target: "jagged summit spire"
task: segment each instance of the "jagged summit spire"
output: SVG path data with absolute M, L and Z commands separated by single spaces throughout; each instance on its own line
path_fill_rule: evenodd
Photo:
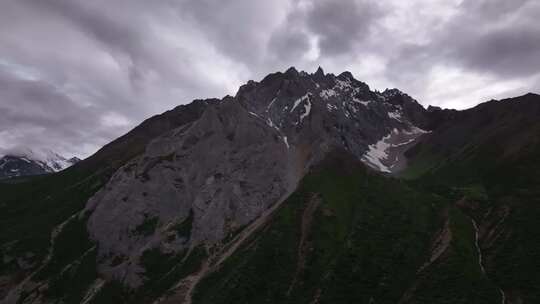
M 285 74 L 288 75 L 298 75 L 299 73 L 295 67 L 293 66 L 290 67 L 290 68 L 286 70 Z
M 347 71 L 346 71 L 342 72 L 342 73 L 338 75 L 338 77 L 348 79 L 352 79 L 350 80 L 354 79 L 354 77 L 351 72 Z
M 400 90 L 396 88 L 387 88 L 381 93 L 384 95 L 389 97 L 399 95 L 406 95 L 405 93 Z
M 321 66 L 319 66 L 314 75 L 314 76 L 319 77 L 321 77 L 325 75 L 323 70 Z

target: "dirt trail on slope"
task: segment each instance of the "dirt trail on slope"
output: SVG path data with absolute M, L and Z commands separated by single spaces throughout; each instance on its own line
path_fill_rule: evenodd
M 303 212 L 301 226 L 301 237 L 299 242 L 298 251 L 298 260 L 296 269 L 294 277 L 287 291 L 287 295 L 290 295 L 297 282 L 299 276 L 305 268 L 305 260 L 307 253 L 309 249 L 309 244 L 307 240 L 312 224 L 315 212 L 320 204 L 322 200 L 319 194 L 316 193 L 311 195 Z

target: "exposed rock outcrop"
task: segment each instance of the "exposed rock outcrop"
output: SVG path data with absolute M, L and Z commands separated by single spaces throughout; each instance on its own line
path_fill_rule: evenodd
M 145 250 L 158 247 L 165 253 L 179 252 L 203 245 L 209 250 L 213 247 L 219 247 L 222 240 L 239 231 L 278 201 L 283 194 L 291 191 L 310 166 L 323 158 L 328 149 L 337 147 L 347 150 L 378 170 L 391 172 L 392 162 L 388 154 L 388 148 L 411 143 L 422 133 L 415 123 L 422 120 L 424 109 L 411 98 L 396 90 L 379 93 L 371 91 L 367 85 L 354 79 L 350 73 L 343 73 L 338 76 L 322 73 L 308 74 L 291 68 L 287 72 L 271 74 L 260 82 L 251 81 L 242 86 L 235 97 L 229 97 L 208 106 L 200 119 L 172 130 L 156 139 L 147 146 L 144 154 L 127 163 L 115 173 L 108 184 L 89 201 L 86 209 L 92 213 L 87 226 L 91 236 L 99 243 L 100 271 L 113 278 L 123 280 L 128 286 L 137 287 L 142 284 L 145 270 L 138 261 Z M 190 226 L 181 235 L 174 232 L 175 227 L 185 222 L 191 215 Z M 393 142 L 381 148 L 376 143 L 398 133 L 403 135 L 393 137 Z M 123 262 L 113 264 L 120 256 Z

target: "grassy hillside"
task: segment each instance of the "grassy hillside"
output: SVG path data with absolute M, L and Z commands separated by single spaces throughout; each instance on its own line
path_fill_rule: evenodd
M 248 242 L 218 270 L 203 280 L 195 292 L 194 303 L 397 303 L 403 298 L 404 303 L 495 303 L 499 297 L 496 289 L 481 273 L 474 244 L 474 231 L 468 218 L 443 197 L 418 191 L 401 181 L 376 175 L 367 171 L 352 160 L 335 155 L 319 168 L 310 173 L 303 181 L 299 189 L 287 200 L 271 222 Z M 418 270 L 429 260 L 433 241 L 449 216 L 453 238 L 445 254 L 422 272 Z M 308 226 L 306 215 L 313 203 L 318 205 Z
M 410 166 L 403 174 L 407 177 L 412 178 L 416 188 L 448 197 L 468 197 L 459 208 L 477 221 L 480 227 L 480 246 L 485 255 L 484 260 L 487 276 L 506 293 L 508 299 L 516 302 L 531 303 L 540 302 L 540 233 L 538 227 L 540 216 L 540 123 L 540 95 L 530 94 L 524 96 L 499 102 L 489 102 L 467 111 L 457 113 L 451 121 L 444 123 L 420 144 L 412 149 Z

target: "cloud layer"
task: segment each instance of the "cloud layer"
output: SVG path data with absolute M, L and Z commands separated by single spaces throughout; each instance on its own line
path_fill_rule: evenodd
M 283 0 L 267 1 L 167 0 L 163 1 L 125 0 L 116 1 L 50 0 L 3 0 L 0 11 L 0 152 L 20 146 L 52 149 L 67 155 L 87 156 L 104 144 L 125 132 L 149 116 L 197 98 L 216 97 L 234 93 L 239 85 L 250 79 L 260 79 L 266 74 L 292 66 L 312 72 L 320 65 L 327 71 L 337 73 L 348 70 L 374 88 L 398 87 L 423 103 L 455 108 L 466 108 L 491 98 L 509 97 L 532 91 L 540 91 L 540 27 L 536 19 L 540 12 L 540 2 L 532 0 L 413 0 L 409 1 L 393 0 L 372 1 L 364 0 Z

